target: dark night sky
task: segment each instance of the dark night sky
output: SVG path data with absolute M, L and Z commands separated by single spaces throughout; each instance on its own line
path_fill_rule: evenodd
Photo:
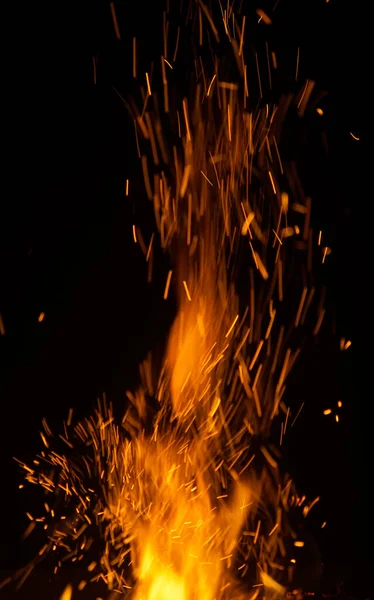
M 3 487 L 1 492 L 0 569 L 17 568 L 25 554 L 17 542 L 27 520 L 22 516 L 28 505 L 16 488 L 20 480 L 11 456 L 30 459 L 39 448 L 38 432 L 42 416 L 57 425 L 72 405 L 83 416 L 103 391 L 120 404 L 141 359 L 150 347 L 162 342 L 172 318 L 172 307 L 161 301 L 162 277 L 149 287 L 143 259 L 131 238 L 132 206 L 124 194 L 124 180 L 140 178 L 130 120 L 111 86 L 112 82 L 126 92 L 132 35 L 140 36 L 140 43 L 151 57 L 160 53 L 150 47 L 154 40 L 142 23 L 144 2 L 135 3 L 130 12 L 127 1 L 117 3 L 123 41 L 115 42 L 108 3 L 68 4 L 14 7 L 9 18 L 8 62 L 5 66 L 7 110 L 3 112 L 6 185 L 3 181 L 0 249 L 1 281 L 0 309 L 7 334 L 0 338 L 1 466 Z M 311 349 L 294 380 L 294 393 L 304 397 L 309 407 L 300 419 L 300 433 L 290 440 L 288 452 L 297 479 L 306 490 L 327 499 L 323 507 L 330 527 L 320 541 L 327 566 L 359 576 L 371 562 L 368 542 L 361 542 L 370 520 L 368 493 L 368 402 L 370 398 L 368 354 L 368 255 L 366 197 L 363 140 L 355 143 L 348 132 L 364 137 L 364 67 L 366 56 L 363 16 L 355 2 L 281 2 L 277 10 L 282 11 L 274 37 L 287 56 L 301 44 L 301 71 L 328 91 L 324 124 L 331 155 L 320 164 L 316 157 L 318 132 L 313 132 L 308 166 L 318 164 L 314 181 L 317 218 L 335 244 L 331 272 L 332 304 L 336 305 L 338 331 L 354 341 L 349 352 L 336 358 L 328 338 L 323 348 Z M 320 418 L 321 410 L 333 399 L 343 399 L 342 422 L 335 428 Z M 98 58 L 97 85 L 93 85 L 93 55 Z M 41 324 L 37 319 L 42 310 L 47 315 Z M 161 18 L 154 27 L 161 30 Z M 154 4 L 154 17 L 160 14 Z

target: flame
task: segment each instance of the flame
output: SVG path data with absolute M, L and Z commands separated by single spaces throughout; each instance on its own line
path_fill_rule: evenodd
M 172 263 L 166 279 L 164 299 L 173 288 L 179 308 L 171 329 L 162 370 L 153 378 L 151 359 L 141 365 L 141 384 L 136 392 L 128 392 L 129 406 L 119 426 L 105 399 L 91 417 L 71 427 L 71 414 L 60 440 L 70 448 L 83 444 L 83 451 L 74 450 L 73 459 L 49 449 L 52 432 L 43 421 L 41 464 L 46 463 L 41 475 L 24 465 L 27 480 L 56 495 L 56 505 L 72 507 L 72 517 L 63 516 L 48 534 L 47 550 L 63 549 L 76 561 L 93 541 L 85 531 L 95 522 L 105 543 L 93 580 L 103 577 L 111 590 L 131 593 L 132 600 L 248 600 L 243 581 L 265 589 L 267 598 L 284 596 L 284 580 L 288 568 L 287 539 L 297 540 L 287 513 L 300 502 L 290 477 L 282 475 L 278 465 L 279 449 L 268 440 L 275 430 L 280 431 L 280 444 L 302 409 L 285 405 L 286 380 L 299 354 L 299 336 L 295 335 L 305 326 L 316 290 L 311 276 L 312 248 L 316 241 L 310 224 L 311 200 L 305 198 L 293 164 L 282 163 L 279 150 L 282 123 L 291 105 L 302 116 L 307 109 L 313 81 L 300 97 L 281 98 L 279 105 L 265 104 L 250 111 L 247 72 L 243 51 L 245 18 L 239 31 L 236 20 L 225 13 L 222 28 L 230 46 L 238 82 L 225 80 L 218 57 L 196 78 L 189 97 L 171 101 L 165 69 L 166 56 L 162 61 L 163 112 L 157 94 L 157 81 L 146 72 L 142 107 L 132 109 L 147 196 L 153 203 L 160 244 Z M 144 252 L 151 276 L 154 233 L 146 246 L 139 224 L 132 225 L 134 242 Z M 198 8 L 217 42 L 221 31 L 203 2 Z M 326 310 L 320 301 L 311 329 L 317 336 Z M 289 288 L 300 292 L 298 303 L 287 305 Z M 156 414 L 151 414 L 147 396 L 152 396 L 157 405 Z M 238 282 L 247 281 L 243 292 L 238 294 Z M 259 10 L 259 17 L 270 25 L 269 18 Z M 250 597 L 254 600 L 261 589 L 256 586 Z

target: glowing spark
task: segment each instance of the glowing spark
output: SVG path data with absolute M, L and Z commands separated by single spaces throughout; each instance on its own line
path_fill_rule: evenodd
M 183 175 L 180 191 L 180 194 L 181 198 L 184 198 L 187 188 L 191 171 L 191 165 L 186 165 Z
M 45 313 L 43 312 L 41 312 L 38 317 L 38 322 L 42 322 L 43 321 L 45 317 Z
M 239 315 L 236 315 L 236 316 L 233 322 L 225 336 L 227 339 L 234 328 L 237 321 L 239 317 Z
M 132 225 L 133 238 L 135 243 L 137 243 L 138 239 L 137 241 L 136 229 L 136 226 L 134 225 Z
M 300 407 L 292 423 L 291 422 L 291 427 L 293 427 L 302 410 L 304 406 L 304 402 L 303 402 Z
M 311 80 L 307 80 L 306 85 L 305 83 L 304 89 L 297 106 L 299 116 L 304 116 L 305 111 L 311 94 L 313 90 L 315 85 L 315 81 Z
M 277 522 L 269 533 L 269 537 L 273 535 L 272 534 L 276 531 L 279 526 L 279 525 Z
M 83 580 L 78 584 L 78 591 L 82 591 L 86 586 L 87 585 L 87 581 Z
M 150 96 L 152 96 L 152 93 L 150 83 L 149 76 L 147 72 L 145 73 L 146 79 L 147 89 L 149 97 Z
M 188 141 L 191 141 L 191 134 L 189 122 L 188 113 L 188 108 L 187 101 L 185 98 L 183 101 L 183 111 L 185 122 L 187 134 L 187 137 Z
M 360 139 L 360 138 L 356 136 L 351 132 L 350 133 L 351 137 L 356 141 L 359 141 Z
M 164 300 L 167 300 L 167 298 L 169 294 L 169 290 L 172 274 L 173 276 L 173 271 L 169 271 L 166 281 L 165 289 L 164 294 Z
M 114 2 L 110 2 L 110 7 L 112 19 L 116 37 L 119 41 L 121 39 L 119 26 L 117 18 L 115 9 Z
M 274 229 L 272 230 L 276 238 L 280 245 L 284 244 L 283 243 L 282 241 L 275 230 Z
M 68 585 L 65 589 L 62 595 L 61 594 L 60 600 L 71 600 L 73 591 L 73 589 L 71 585 Z
M 254 257 L 257 269 L 258 269 L 262 276 L 264 280 L 266 280 L 270 277 L 269 276 L 268 272 L 259 255 L 256 250 L 255 252 L 254 250 Z
M 246 20 L 246 16 L 245 15 L 243 16 L 241 32 L 239 49 L 238 54 L 238 56 L 241 56 L 242 54 L 244 38 L 245 24 Z
M 188 289 L 187 282 L 185 281 L 183 281 L 183 284 L 185 289 L 186 295 L 189 301 L 191 301 L 192 300 Z
M 269 169 L 269 175 L 273 191 L 276 196 L 276 190 L 274 180 L 271 172 Z
M 152 250 L 154 237 L 154 233 L 152 233 L 152 234 L 148 248 L 146 255 L 146 262 L 148 262 L 150 258 Z
M 3 319 L 1 313 L 0 316 L 0 333 L 3 337 L 5 334 L 5 328 Z
M 132 59 L 133 57 L 132 66 L 132 70 L 133 78 L 136 79 L 137 77 L 137 53 L 136 42 L 136 38 L 134 37 L 132 41 Z
M 209 179 L 205 173 L 202 170 L 200 171 L 201 173 L 210 185 L 213 186 L 213 184 Z
M 180 27 L 178 27 L 177 34 L 176 43 L 173 58 L 173 62 L 177 61 L 176 60 L 177 53 L 179 45 L 180 31 Z
M 209 97 L 212 86 L 216 77 L 216 74 L 213 75 L 215 76 L 213 76 L 207 91 L 207 97 Z
M 241 231 L 242 235 L 246 235 L 249 231 L 250 225 L 254 219 L 255 215 L 252 211 L 251 213 L 249 213 L 244 222 Z
M 260 18 L 266 25 L 270 25 L 272 24 L 272 20 L 268 16 L 262 9 L 257 9 L 256 12 L 257 14 Z
M 331 249 L 329 247 L 325 247 L 324 246 L 323 251 L 322 263 L 324 263 L 327 256 L 331 254 Z

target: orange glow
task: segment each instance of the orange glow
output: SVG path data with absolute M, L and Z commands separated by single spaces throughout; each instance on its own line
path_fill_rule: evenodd
M 71 585 L 68 585 L 61 596 L 60 600 L 71 600 L 73 590 Z
M 75 561 L 89 544 L 86 528 L 96 524 L 105 543 L 103 552 L 88 568 L 92 580 L 103 578 L 111 591 L 130 592 L 132 600 L 255 600 L 262 587 L 268 600 L 283 597 L 282 576 L 296 560 L 287 555 L 288 544 L 303 548 L 290 523 L 290 508 L 303 505 L 306 517 L 315 503 L 298 496 L 292 479 L 280 470 L 280 450 L 268 441 L 281 431 L 280 444 L 298 418 L 305 403 L 292 404 L 287 395 L 288 378 L 300 354 L 300 336 L 316 291 L 307 277 L 311 250 L 317 243 L 311 224 L 311 200 L 304 195 L 296 173 L 280 160 L 281 124 L 292 100 L 282 98 L 279 106 L 259 103 L 250 115 L 248 108 L 247 67 L 243 50 L 245 19 L 239 44 L 225 10 L 219 31 L 206 4 L 199 1 L 199 17 L 217 41 L 222 33 L 229 41 L 238 81 L 220 81 L 217 56 L 211 66 L 201 62 L 199 75 L 187 99 L 167 93 L 169 68 L 177 69 L 167 61 L 167 28 L 164 23 L 164 52 L 159 73 L 162 93 L 157 97 L 157 70 L 144 75 L 141 107 L 131 107 L 146 196 L 153 203 L 155 230 L 146 240 L 140 228 L 132 225 L 133 239 L 151 266 L 155 236 L 171 265 L 161 278 L 165 301 L 173 291 L 177 310 L 168 335 L 165 354 L 157 373 L 150 354 L 140 366 L 140 382 L 137 389 L 127 392 L 126 414 L 117 422 L 110 402 L 103 398 L 92 416 L 74 424 L 70 411 L 59 441 L 70 450 L 84 444 L 77 468 L 76 462 L 52 450 L 53 434 L 43 419 L 41 435 L 46 470 L 36 476 L 38 466 L 21 464 L 28 482 L 42 486 L 47 494 L 59 494 L 62 507 L 68 498 L 75 511 L 72 525 L 63 513 L 64 532 L 54 531 L 47 540 L 53 549 L 67 549 L 67 539 L 78 550 L 67 555 Z M 307 81 L 293 103 L 303 117 L 315 82 Z M 321 300 L 312 325 L 314 336 L 320 331 L 326 310 Z M 293 306 L 289 290 L 298 300 L 286 324 L 281 305 Z M 260 97 L 265 86 L 256 54 L 256 71 Z M 110 4 L 116 36 L 120 37 L 113 3 Z M 133 75 L 137 75 L 136 44 L 133 40 Z M 246 291 L 239 297 L 238 286 L 245 277 Z M 72 587 L 67 588 L 60 600 L 70 600 Z M 271 19 L 259 9 L 260 19 L 270 25 Z M 271 53 L 272 62 L 267 68 L 277 67 L 275 54 Z M 331 249 L 321 249 L 323 263 Z M 175 61 L 179 40 L 178 27 L 174 57 Z M 250 594 L 243 582 L 250 581 Z M 149 397 L 157 408 L 151 411 Z M 53 511 L 44 507 L 49 518 Z
M 41 312 L 38 317 L 38 322 L 42 322 L 43 321 L 45 317 L 45 313 L 43 312 Z

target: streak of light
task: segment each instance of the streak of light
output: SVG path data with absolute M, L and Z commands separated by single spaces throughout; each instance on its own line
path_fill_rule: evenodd
M 110 6 L 111 14 L 113 22 L 114 29 L 116 37 L 119 41 L 121 38 L 120 31 L 116 13 L 115 9 L 114 2 L 110 2 Z
M 184 279 L 183 283 L 186 295 L 189 301 L 192 301 L 188 288 L 187 283 Z

